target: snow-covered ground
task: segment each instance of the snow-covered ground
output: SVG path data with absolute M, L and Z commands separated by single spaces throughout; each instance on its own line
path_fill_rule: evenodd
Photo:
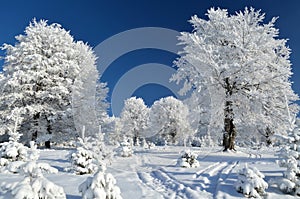
M 198 154 L 198 160 L 200 164 L 199 168 L 181 168 L 176 166 L 177 161 L 184 147 L 169 147 L 157 147 L 148 150 L 140 148 L 136 148 L 133 157 L 117 157 L 113 159 L 110 165 L 108 165 L 107 172 L 113 174 L 117 181 L 117 185 L 120 187 L 122 197 L 126 199 L 139 198 L 193 198 L 197 199 L 216 198 L 244 198 L 244 196 L 235 190 L 234 184 L 237 180 L 237 172 L 244 167 L 247 162 L 249 167 L 255 167 L 263 173 L 267 182 L 272 178 L 281 177 L 284 169 L 279 167 L 275 162 L 277 158 L 274 154 L 276 149 L 272 148 L 265 148 L 258 150 L 254 150 L 238 148 L 238 152 L 222 152 L 222 147 L 206 148 L 189 148 Z M 60 171 L 56 174 L 45 174 L 45 177 L 56 184 L 62 186 L 67 194 L 67 198 L 74 199 L 81 198 L 78 187 L 89 175 L 75 175 L 64 171 L 64 169 L 70 166 L 67 156 L 71 150 L 63 149 L 40 150 L 40 157 L 38 161 L 48 163 Z M 266 198 L 274 199 L 279 198 L 295 198 L 295 196 L 288 195 L 284 195 L 275 187 L 270 186 L 266 191 L 267 193 Z M 0 173 L 0 184 L 20 181 L 23 177 L 17 174 L 8 174 Z M 0 198 L 6 198 L 6 195 L 0 193 Z

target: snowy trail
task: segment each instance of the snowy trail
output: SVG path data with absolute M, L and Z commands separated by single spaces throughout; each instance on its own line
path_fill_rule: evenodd
M 142 155 L 141 159 L 144 165 L 148 170 L 144 171 L 139 170 L 137 174 L 140 180 L 144 185 L 149 187 L 155 191 L 159 192 L 163 198 L 181 198 L 185 199 L 200 198 L 212 198 L 212 194 L 209 193 L 200 186 L 198 180 L 193 181 L 194 172 L 186 172 L 190 169 L 179 168 L 174 166 L 175 162 L 174 161 L 179 156 L 173 153 L 171 154 L 177 156 L 165 165 L 158 167 L 149 167 L 154 160 L 143 156 Z M 207 151 L 209 152 L 201 153 L 202 157 L 197 159 L 203 159 L 209 155 L 212 150 Z M 219 164 L 218 163 L 211 165 L 211 169 Z
M 177 198 L 188 199 L 209 198 L 211 198 L 211 195 L 207 193 L 200 190 L 199 187 L 195 186 L 188 185 L 175 179 L 175 178 L 171 176 L 163 169 L 159 169 L 159 170 L 152 171 L 151 173 L 141 172 L 138 173 L 140 180 L 146 185 L 152 188 L 152 189 L 161 193 L 164 198 L 169 199 Z
M 239 163 L 239 161 L 238 161 L 230 164 L 225 167 L 220 174 L 219 177 L 214 195 L 214 198 L 227 198 L 226 196 L 226 192 L 231 189 L 234 189 L 232 185 L 236 180 L 237 178 L 233 171 L 238 165 Z M 237 193 L 238 197 L 240 197 L 239 193 L 238 195 Z
M 201 188 L 201 190 L 205 190 L 210 193 L 213 194 L 214 198 L 224 198 L 220 195 L 220 191 L 226 191 L 229 189 L 228 188 L 232 189 L 232 184 L 231 187 L 225 187 L 227 186 L 226 181 L 235 177 L 232 173 L 232 171 L 236 168 L 239 163 L 238 161 L 234 162 L 217 162 L 212 164 L 206 168 L 201 170 L 197 172 L 193 176 L 193 178 L 198 180 L 199 185 Z
M 169 164 L 158 167 L 152 167 L 150 166 L 153 161 L 153 155 L 151 159 L 143 154 L 140 154 L 140 162 L 143 167 L 138 170 L 137 174 L 139 179 L 142 184 L 161 194 L 162 198 L 224 198 L 223 192 L 228 192 L 228 189 L 234 190 L 232 183 L 237 177 L 231 172 L 239 165 L 239 161 L 233 161 L 226 157 L 221 161 L 215 162 L 211 162 L 210 157 L 211 154 L 217 154 L 220 152 L 211 150 L 202 153 L 198 159 L 202 162 L 206 162 L 198 172 L 197 169 L 179 168 L 174 166 L 174 160 L 168 162 Z

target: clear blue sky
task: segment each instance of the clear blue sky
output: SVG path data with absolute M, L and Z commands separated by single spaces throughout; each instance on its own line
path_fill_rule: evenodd
M 294 75 L 292 79 L 294 90 L 300 95 L 300 28 L 299 24 L 300 18 L 300 1 L 296 0 L 255 0 L 251 1 L 233 0 L 208 1 L 200 0 L 153 0 L 149 1 L 135 0 L 119 0 L 103 1 L 105 0 L 91 1 L 87 0 L 83 1 L 60 0 L 44 1 L 2 1 L 0 7 L 0 44 L 7 43 L 13 44 L 15 41 L 14 36 L 23 33 L 25 28 L 34 17 L 38 19 L 46 19 L 51 23 L 56 22 L 61 24 L 65 29 L 70 30 L 75 39 L 87 42 L 94 47 L 106 39 L 120 32 L 134 28 L 145 27 L 162 27 L 172 29 L 178 31 L 190 31 L 193 29 L 187 21 L 192 15 L 196 14 L 200 17 L 205 17 L 206 10 L 211 7 L 216 7 L 227 8 L 230 13 L 239 10 L 243 10 L 245 6 L 252 7 L 259 9 L 266 13 L 266 22 L 270 20 L 272 16 L 279 16 L 276 26 L 280 29 L 280 37 L 285 38 L 290 38 L 288 44 L 292 50 L 291 60 L 293 65 L 293 69 Z M 135 66 L 152 62 L 171 66 L 173 60 L 176 56 L 174 54 L 157 50 L 139 50 L 123 56 L 116 60 L 109 68 L 102 78 L 102 80 L 108 82 L 111 92 L 115 84 L 124 73 Z M 147 104 L 151 105 L 154 100 L 167 95 L 172 95 L 172 92 L 167 88 L 153 84 L 141 86 L 134 94 L 144 98 Z M 0 55 L 4 55 L 1 50 Z

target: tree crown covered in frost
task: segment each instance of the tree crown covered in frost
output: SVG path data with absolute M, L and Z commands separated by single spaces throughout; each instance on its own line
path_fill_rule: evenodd
M 170 143 L 178 143 L 178 142 L 183 144 L 184 140 L 188 138 L 188 136 L 192 135 L 193 133 L 188 120 L 188 116 L 189 112 L 188 107 L 179 100 L 173 97 L 166 97 L 154 102 L 151 108 L 150 113 L 150 121 L 149 130 L 150 130 L 156 133 L 155 137 L 159 139 L 161 138 L 166 141 Z
M 149 115 L 149 109 L 141 98 L 132 97 L 126 100 L 125 101 L 124 106 L 122 112 L 121 111 L 120 122 L 123 124 L 122 129 L 122 134 L 133 138 L 136 143 L 141 136 L 142 138 L 147 127 Z
M 177 73 L 171 79 L 178 82 L 184 80 L 184 86 L 180 92 L 185 93 L 190 90 L 200 93 L 199 90 L 204 87 L 208 89 L 210 100 L 210 126 L 219 128 L 219 132 L 223 128 L 224 116 L 225 102 L 231 102 L 233 111 L 234 123 L 238 129 L 247 126 L 255 132 L 264 133 L 265 129 L 269 128 L 273 131 L 283 133 L 290 129 L 294 117 L 298 110 L 298 106 L 292 103 L 299 98 L 293 91 L 289 79 L 292 74 L 290 59 L 290 50 L 286 45 L 286 39 L 278 39 L 279 30 L 274 27 L 276 18 L 265 24 L 263 22 L 265 15 L 258 11 L 252 8 L 241 11 L 233 15 L 229 15 L 226 9 L 219 9 L 210 8 L 207 13 L 207 20 L 193 16 L 190 21 L 194 28 L 193 33 L 183 32 L 179 38 L 180 43 L 183 47 L 180 58 L 174 62 L 178 67 Z
M 40 141 L 47 141 L 50 137 L 54 141 L 59 141 L 74 133 L 76 128 L 78 131 L 84 125 L 98 130 L 95 108 L 95 87 L 98 76 L 98 73 L 95 65 L 96 57 L 92 49 L 86 44 L 80 41 L 76 43 L 70 33 L 57 24 L 52 24 L 48 25 L 46 20 L 37 21 L 34 19 L 26 29 L 24 35 L 15 36 L 17 41 L 15 45 L 4 44 L 2 49 L 6 50 L 5 63 L 3 68 L 4 76 L 1 80 L 1 88 L 0 107 L 2 128 L 0 134 L 6 133 L 8 129 L 14 125 L 18 117 L 22 118 L 19 124 L 20 130 L 23 134 L 23 140 L 30 140 L 35 137 Z M 104 84 L 100 89 L 106 89 Z

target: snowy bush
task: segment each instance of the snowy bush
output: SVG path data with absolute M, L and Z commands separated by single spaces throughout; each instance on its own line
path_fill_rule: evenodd
M 260 196 L 265 194 L 265 189 L 267 189 L 268 185 L 263 179 L 265 176 L 259 171 L 254 167 L 249 169 L 247 163 L 244 168 L 239 171 L 238 176 L 238 180 L 235 184 L 235 187 L 237 191 L 243 194 L 247 197 L 251 197 L 260 198 L 262 197 Z
M 279 151 L 278 156 L 282 158 L 281 160 L 277 161 L 280 167 L 285 167 L 286 169 L 283 174 L 283 177 L 279 179 L 272 179 L 269 183 L 277 185 L 280 190 L 284 193 L 291 194 L 295 194 L 299 196 L 300 196 L 300 162 L 299 164 L 300 156 L 300 132 L 299 127 L 296 127 L 289 135 L 289 139 L 288 139 L 290 143 L 286 146 L 282 147 L 283 148 Z
M 15 128 L 14 131 L 9 132 L 10 137 L 8 142 L 5 142 L 1 144 L 0 153 L 0 166 L 4 166 L 8 164 L 8 162 L 21 161 L 26 161 L 36 159 L 38 158 L 38 151 L 36 150 L 36 146 L 34 146 L 34 142 L 30 142 L 30 148 L 29 148 L 18 142 L 22 134 L 19 134 Z
M 75 173 L 79 175 L 88 174 L 96 172 L 98 167 L 100 164 L 98 156 L 95 152 L 91 150 L 91 143 L 89 142 L 90 138 L 86 139 L 87 138 L 83 139 L 79 138 L 79 146 L 75 149 L 77 150 L 70 155 L 71 164 L 71 168 L 67 168 L 66 170 L 71 170 L 75 172 Z
M 11 162 L 6 159 L 0 159 L 0 163 L 4 160 L 3 162 L 4 162 L 3 166 L 0 171 L 3 172 L 19 173 L 23 173 L 27 174 L 31 172 L 29 171 L 28 170 L 28 165 L 36 161 L 39 157 L 39 153 L 36 146 L 33 141 L 31 142 L 30 143 L 30 147 L 31 148 L 27 149 L 26 157 L 26 161 L 15 161 Z M 35 167 L 41 171 L 43 171 L 49 173 L 56 173 L 59 171 L 48 164 L 46 163 L 35 163 Z
M 120 143 L 120 145 L 117 150 L 119 156 L 124 157 L 128 157 L 132 156 L 133 152 L 133 147 L 132 149 L 133 142 L 129 140 L 124 139 L 124 141 Z
M 85 182 L 84 182 L 78 187 L 79 191 L 82 195 L 82 199 L 121 199 L 120 191 L 119 187 L 116 186 L 116 181 L 114 177 L 109 173 L 105 175 L 105 170 L 106 170 L 104 166 L 102 166 L 93 177 L 88 177 Z
M 188 168 L 196 168 L 200 166 L 198 161 L 197 158 L 197 154 L 189 150 L 184 150 L 186 151 L 183 151 L 181 156 L 178 160 L 177 162 L 177 166 Z
M 25 175 L 25 177 L 22 181 L 15 183 L 11 184 L 7 184 L 1 187 L 1 189 L 11 194 L 12 198 L 33 199 L 47 199 L 51 198 L 60 199 L 65 199 L 66 195 L 62 187 L 56 185 L 47 179 L 43 176 L 42 171 L 46 171 L 50 173 L 58 173 L 57 169 L 54 168 L 47 164 L 43 163 L 37 163 L 33 160 L 32 162 L 24 163 L 21 169 L 22 171 L 21 173 Z
M 67 171 L 71 170 L 75 172 L 76 174 L 81 175 L 86 174 L 95 173 L 100 165 L 105 165 L 110 160 L 112 152 L 105 148 L 103 135 L 100 131 L 95 137 L 96 138 L 89 137 L 83 138 L 78 138 L 77 146 L 76 151 L 70 154 L 71 167 L 70 168 L 66 168 Z M 85 132 L 85 128 L 83 128 L 82 135 L 82 137 L 84 137 Z
M 0 149 L 0 164 L 1 172 L 9 171 L 10 172 L 14 173 L 18 173 L 21 167 L 24 163 L 28 161 L 37 160 L 39 156 L 39 153 L 34 144 L 34 142 L 30 142 L 30 148 L 27 147 L 20 143 L 18 143 L 18 136 L 11 136 L 9 142 L 7 142 L 3 143 Z
M 145 149 L 150 149 L 155 147 L 155 144 L 153 142 L 149 141 L 148 141 L 144 138 L 142 138 L 140 143 L 140 147 L 144 148 Z
M 75 153 L 72 153 L 71 157 L 71 161 L 72 167 L 76 174 L 82 175 L 85 174 L 93 173 L 97 170 L 99 162 L 98 161 L 94 152 L 83 147 L 78 147 Z
M 10 141 L 8 142 L 3 143 L 1 148 L 0 149 L 0 155 L 1 159 L 5 159 L 12 162 L 13 161 L 24 161 L 27 159 L 26 154 L 27 156 L 27 151 L 28 147 L 27 147 L 22 144 L 17 142 Z

